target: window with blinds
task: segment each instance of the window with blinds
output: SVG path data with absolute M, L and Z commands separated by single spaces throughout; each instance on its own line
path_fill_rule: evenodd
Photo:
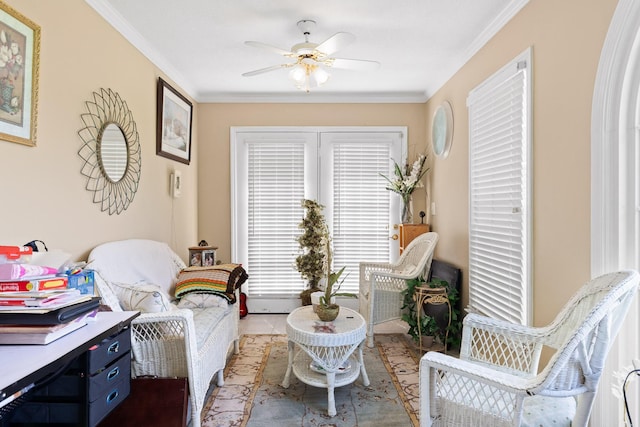
M 470 92 L 467 102 L 469 114 L 470 178 L 469 306 L 471 310 L 493 317 L 523 324 L 531 324 L 531 264 L 530 260 L 531 182 L 531 50 L 528 49 L 476 88 Z

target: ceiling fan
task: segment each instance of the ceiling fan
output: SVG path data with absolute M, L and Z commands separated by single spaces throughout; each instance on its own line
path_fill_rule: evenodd
M 311 87 L 321 86 L 331 77 L 325 68 L 336 68 L 360 71 L 368 71 L 377 69 L 381 65 L 377 61 L 337 58 L 330 56 L 334 53 L 355 41 L 355 35 L 345 32 L 338 32 L 321 43 L 314 43 L 309 41 L 309 37 L 316 24 L 314 20 L 301 20 L 296 24 L 305 37 L 305 42 L 294 44 L 289 51 L 257 41 L 246 41 L 245 45 L 266 49 L 293 60 L 294 62 L 284 63 L 244 73 L 241 75 L 249 77 L 284 68 L 290 68 L 289 76 L 298 88 L 309 92 Z

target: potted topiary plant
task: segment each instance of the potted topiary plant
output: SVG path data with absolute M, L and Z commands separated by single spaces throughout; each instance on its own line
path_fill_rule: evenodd
M 298 227 L 303 229 L 303 233 L 296 238 L 302 252 L 295 260 L 297 270 L 299 271 L 303 279 L 307 279 L 307 287 L 299 294 L 303 305 L 311 305 L 311 299 L 310 295 L 314 292 L 319 291 L 319 282 L 323 276 L 324 272 L 325 253 L 324 248 L 324 236 L 327 232 L 327 228 L 325 219 L 322 213 L 323 206 L 313 200 L 303 199 L 302 204 L 307 213 Z

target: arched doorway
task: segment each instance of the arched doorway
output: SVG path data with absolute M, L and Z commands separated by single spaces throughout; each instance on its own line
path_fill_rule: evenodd
M 601 54 L 596 80 L 592 108 L 591 189 L 591 274 L 596 276 L 609 271 L 625 268 L 640 269 L 640 224 L 638 211 L 640 190 L 640 72 L 640 3 L 636 0 L 620 0 L 615 11 Z M 609 425 L 625 426 L 621 400 L 612 391 L 619 388 L 620 380 L 615 374 L 622 374 L 628 371 L 634 358 L 640 358 L 640 307 L 637 299 L 618 338 L 613 346 L 601 379 L 600 387 L 590 422 L 592 426 Z M 636 404 L 632 406 L 632 419 L 640 420 L 640 412 Z

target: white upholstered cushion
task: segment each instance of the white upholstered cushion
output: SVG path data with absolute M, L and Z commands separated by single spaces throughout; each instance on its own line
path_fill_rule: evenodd
M 524 402 L 523 415 L 521 427 L 538 427 L 545 426 L 570 427 L 573 419 L 576 413 L 576 400 L 572 397 L 566 397 L 560 398 L 541 396 L 533 396 L 525 398 Z
M 227 304 L 227 308 L 217 307 L 212 307 L 204 309 L 197 309 L 199 308 L 192 309 L 194 322 L 196 326 L 195 330 L 196 334 L 197 347 L 200 348 L 218 326 L 222 319 L 228 315 L 233 311 L 231 306 Z
M 122 308 L 126 310 L 140 311 L 146 313 L 156 313 L 171 310 L 168 294 L 167 296 L 158 285 L 150 284 L 136 284 L 112 283 L 111 287 L 118 299 Z
M 227 300 L 220 296 L 214 294 L 204 293 L 189 293 L 179 298 L 177 305 L 180 308 L 187 308 L 191 309 L 196 308 L 200 308 L 219 307 L 224 308 L 228 307 L 229 303 Z

